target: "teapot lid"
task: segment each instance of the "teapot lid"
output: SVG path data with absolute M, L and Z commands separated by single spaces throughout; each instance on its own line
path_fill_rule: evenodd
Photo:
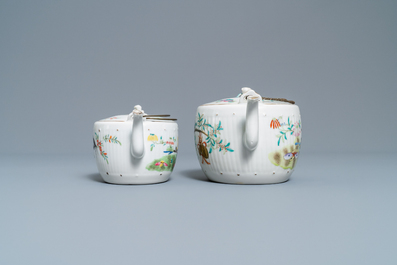
M 282 98 L 275 98 L 263 97 L 250 88 L 246 87 L 241 88 L 242 92 L 235 97 L 232 97 L 218 100 L 208 103 L 202 105 L 202 106 L 217 105 L 221 106 L 224 105 L 233 105 L 246 102 L 248 97 L 261 99 L 262 103 L 266 105 L 288 105 L 295 104 L 295 102 L 291 100 L 289 100 Z
M 174 118 L 170 118 L 170 114 L 147 114 L 143 111 L 141 106 L 140 105 L 136 105 L 131 113 L 127 115 L 117 115 L 107 118 L 100 120 L 100 122 L 123 122 L 132 121 L 134 115 L 142 115 L 142 117 L 147 121 L 160 122 L 174 122 L 178 120 Z

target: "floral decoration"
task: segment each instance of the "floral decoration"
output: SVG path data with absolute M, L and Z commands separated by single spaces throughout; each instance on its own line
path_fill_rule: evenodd
M 150 143 L 151 141 L 150 150 L 151 152 L 155 146 L 158 145 L 163 145 L 163 146 L 167 145 L 167 144 L 171 146 L 171 145 L 175 145 L 176 141 L 177 141 L 175 137 L 169 137 L 169 139 L 168 140 L 164 140 L 162 136 L 160 136 L 160 140 L 156 134 L 154 134 L 150 133 L 147 139 Z
M 195 126 L 195 131 L 199 133 L 199 141 L 196 143 L 199 154 L 203 159 L 202 163 L 206 162 L 207 164 L 211 164 L 207 160 L 214 149 L 225 154 L 227 152 L 235 152 L 230 146 L 230 142 L 227 142 L 227 140 L 221 138 L 221 132 L 223 129 L 221 121 L 213 125 L 209 124 L 204 118 L 204 114 L 198 113 L 198 117 Z M 203 142 L 202 138 L 204 134 L 206 137 Z
M 161 171 L 159 172 L 168 171 L 172 171 L 175 165 L 176 159 L 176 154 L 169 154 L 154 160 L 146 166 L 146 169 L 150 171 Z
M 103 137 L 103 138 L 105 142 L 114 143 L 121 145 L 121 143 L 118 139 L 117 141 L 117 137 L 109 136 L 109 134 Z
M 96 132 L 95 134 L 94 145 L 94 149 L 98 148 L 99 150 L 100 155 L 102 156 L 107 163 L 108 164 L 109 164 L 108 157 L 107 153 L 103 150 L 103 147 L 104 143 L 115 143 L 121 145 L 122 145 L 120 141 L 116 139 L 118 138 L 108 134 L 103 137 L 103 143 L 99 138 L 99 136 Z
M 294 144 L 285 145 L 278 150 L 269 153 L 268 158 L 274 165 L 282 167 L 284 169 L 293 169 L 295 166 L 300 152 L 301 142 L 301 120 L 292 122 L 289 116 L 287 122 L 283 121 L 283 117 L 281 116 L 278 118 L 273 118 L 270 123 L 270 128 L 280 131 L 276 136 L 278 139 L 277 145 L 280 146 L 281 141 L 283 143 L 290 137 L 295 137 L 295 141 Z
M 270 128 L 275 129 L 279 129 L 279 134 L 275 136 L 279 139 L 277 145 L 280 146 L 280 145 L 281 140 L 284 144 L 285 139 L 286 141 L 289 135 L 291 135 L 297 137 L 301 135 L 301 122 L 300 120 L 293 123 L 291 122 L 289 116 L 287 122 L 283 122 L 283 119 L 281 115 L 277 120 L 277 118 L 273 118 L 270 123 Z

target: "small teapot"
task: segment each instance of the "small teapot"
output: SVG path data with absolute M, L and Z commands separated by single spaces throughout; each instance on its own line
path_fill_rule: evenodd
M 117 184 L 146 184 L 163 182 L 168 180 L 174 168 L 176 160 L 178 148 L 178 126 L 175 119 L 169 118 L 170 115 L 148 115 L 142 110 L 141 106 L 136 105 L 133 111 L 128 115 L 118 115 L 95 122 L 93 130 L 93 147 L 97 166 L 100 174 L 105 182 Z
M 194 133 L 197 156 L 202 169 L 206 176 L 211 180 L 218 182 L 238 184 L 265 184 L 285 182 L 289 179 L 296 166 L 301 146 L 302 128 L 299 108 L 293 101 L 277 98 L 264 98 L 250 88 L 244 87 L 237 97 L 219 100 L 199 106 L 197 110 Z

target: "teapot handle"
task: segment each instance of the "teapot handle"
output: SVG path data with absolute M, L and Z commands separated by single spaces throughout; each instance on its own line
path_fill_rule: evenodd
M 240 99 L 240 103 L 246 102 L 247 106 L 246 111 L 245 132 L 243 138 L 243 142 L 246 148 L 251 151 L 255 150 L 258 144 L 259 138 L 259 103 L 263 98 L 253 90 L 245 87 L 241 89 L 243 93 Z
M 251 151 L 255 150 L 258 144 L 259 136 L 259 113 L 258 106 L 259 100 L 255 99 L 250 99 L 250 97 L 248 97 L 248 99 L 246 111 L 246 115 L 245 132 L 244 143 L 247 149 Z
M 130 118 L 132 116 L 133 121 L 132 125 L 131 146 L 131 154 L 134 158 L 139 159 L 141 159 L 144 155 L 144 136 L 143 121 L 143 117 L 144 113 L 139 105 L 134 106 L 134 111 L 130 114 Z

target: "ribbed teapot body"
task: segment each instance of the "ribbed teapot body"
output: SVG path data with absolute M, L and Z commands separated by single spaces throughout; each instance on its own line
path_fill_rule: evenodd
M 302 135 L 301 128 L 301 118 L 298 106 L 291 104 L 276 104 L 260 102 L 258 109 L 258 120 L 259 130 L 257 147 L 253 150 L 249 150 L 244 143 L 246 115 L 246 104 L 238 104 L 234 101 L 225 99 L 218 104 L 206 104 L 198 107 L 196 115 L 194 135 L 197 156 L 202 170 L 209 179 L 218 182 L 240 184 L 266 184 L 283 182 L 289 179 L 295 168 L 300 153 Z
M 105 182 L 119 184 L 147 184 L 167 181 L 175 166 L 178 148 L 178 125 L 174 122 L 167 122 L 145 121 L 143 125 L 144 156 L 138 159 L 132 156 L 131 152 L 132 132 L 133 121 L 120 116 L 120 122 L 108 120 L 108 119 L 96 122 L 93 129 L 94 154 L 99 172 Z

